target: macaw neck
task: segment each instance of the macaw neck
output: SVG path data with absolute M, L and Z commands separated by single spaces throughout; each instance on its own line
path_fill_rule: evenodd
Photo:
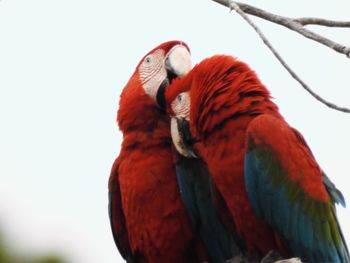
M 134 74 L 124 88 L 122 92 L 120 97 L 119 108 L 117 114 L 117 121 L 120 129 L 124 134 L 135 130 L 149 132 L 153 130 L 157 125 L 158 118 L 162 118 L 162 114 L 160 110 L 155 101 L 146 94 L 143 88 L 138 74 L 134 72 Z
M 154 131 L 154 129 L 158 127 L 160 123 L 165 122 L 169 122 L 169 118 L 161 111 L 153 101 L 147 103 L 147 98 L 140 98 L 137 102 L 129 103 L 126 106 L 121 103 L 118 111 L 117 118 L 118 124 L 120 129 L 124 134 L 136 131 L 141 132 L 149 133 Z
M 138 107 L 134 108 L 129 114 L 130 119 L 121 121 L 118 122 L 122 124 L 121 127 L 123 135 L 123 141 L 122 148 L 125 150 L 143 149 L 146 151 L 156 148 L 171 148 L 170 120 L 165 114 L 158 109 L 155 104 L 154 108 L 149 106 L 144 108 Z
M 136 78 L 132 78 L 124 89 L 121 95 L 117 116 L 117 120 L 119 127 L 123 134 L 123 143 L 124 147 L 128 147 L 138 145 L 141 147 L 148 147 L 152 144 L 159 145 L 168 144 L 171 142 L 170 135 L 170 119 L 157 105 L 155 101 L 151 98 L 143 91 L 140 81 Z

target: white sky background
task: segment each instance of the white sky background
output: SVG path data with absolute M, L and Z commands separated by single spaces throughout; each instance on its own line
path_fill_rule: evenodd
M 25 253 L 33 253 L 45 251 L 59 251 L 73 263 L 122 262 L 112 240 L 107 213 L 107 184 L 110 168 L 119 151 L 121 135 L 116 126 L 115 119 L 119 94 L 143 55 L 158 44 L 173 39 L 179 39 L 188 43 L 192 51 L 194 61 L 198 62 L 208 56 L 221 53 L 234 55 L 249 63 L 271 91 L 287 121 L 303 133 L 320 164 L 350 203 L 350 153 L 350 115 L 334 111 L 319 103 L 304 91 L 287 73 L 248 25 L 237 15 L 229 14 L 227 9 L 209 0 L 148 1 L 78 0 L 0 0 L 0 206 L 0 226 L 8 238 L 11 246 Z M 253 18 L 286 60 L 313 89 L 326 98 L 340 105 L 350 107 L 350 61 L 344 56 L 284 28 Z M 333 1 L 257 1 L 246 1 L 270 11 L 289 16 L 315 16 L 350 21 L 350 2 L 345 0 Z M 342 44 L 350 45 L 350 29 L 328 29 L 312 27 Z M 346 238 L 350 245 L 350 208 L 345 209 L 338 207 L 339 218 Z

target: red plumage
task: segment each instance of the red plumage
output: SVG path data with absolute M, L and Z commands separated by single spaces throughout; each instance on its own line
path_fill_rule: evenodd
M 264 97 L 269 97 L 269 93 L 258 80 L 254 72 L 250 70 L 246 64 L 227 56 L 215 56 L 203 61 L 192 69 L 186 76 L 179 80 L 175 80 L 167 91 L 167 102 L 172 102 L 180 92 L 190 91 L 191 104 L 190 111 L 190 131 L 197 141 L 195 147 L 200 156 L 207 164 L 215 184 L 227 205 L 229 211 L 219 211 L 223 214 L 230 213 L 237 233 L 244 241 L 249 256 L 256 256 L 260 258 L 273 249 L 284 252 L 286 251 L 281 241 L 268 224 L 256 216 L 249 202 L 245 187 L 243 168 L 245 149 L 245 137 L 247 126 L 254 116 L 253 112 L 266 111 L 280 118 L 276 106 Z M 262 94 L 253 100 L 244 100 L 244 93 L 255 90 Z M 252 114 L 243 114 L 248 105 L 256 103 L 251 110 Z
M 202 249 L 190 226 L 189 220 L 182 202 L 176 180 L 175 167 L 173 161 L 172 149 L 169 125 L 169 119 L 159 108 L 153 98 L 146 94 L 142 86 L 138 69 L 140 64 L 125 87 L 121 95 L 120 104 L 117 120 L 123 135 L 122 147 L 118 158 L 113 166 L 109 182 L 111 224 L 115 240 L 120 251 L 124 258 L 131 262 L 150 262 L 154 263 L 169 262 L 184 262 L 199 261 L 197 252 Z M 147 54 L 151 54 L 157 50 L 162 50 L 165 56 L 173 46 L 184 43 L 176 41 L 172 41 L 161 45 Z
M 227 206 L 228 211 L 220 210 L 222 214 L 230 213 L 235 229 L 244 242 L 249 256 L 260 258 L 272 249 L 278 251 L 285 256 L 294 256 L 289 246 L 283 242 L 285 236 L 265 220 L 257 215 L 248 197 L 245 178 L 245 158 L 248 151 L 248 133 L 256 145 L 266 145 L 271 148 L 276 155 L 277 161 L 288 175 L 287 181 L 281 183 L 288 191 L 292 189 L 287 182 L 296 183 L 303 193 L 307 193 L 306 201 L 313 200 L 328 207 L 331 214 L 330 197 L 323 182 L 323 174 L 303 139 L 301 135 L 288 125 L 280 114 L 276 105 L 271 101 L 270 93 L 260 81 L 255 73 L 244 63 L 230 56 L 215 56 L 203 61 L 192 69 L 186 76 L 173 82 L 166 94 L 168 109 L 171 115 L 176 116 L 180 108 L 181 98 L 177 97 L 180 93 L 188 92 L 190 99 L 189 118 L 191 134 L 196 142 L 194 148 L 198 154 L 206 163 L 216 186 Z M 339 236 L 338 227 L 334 225 L 335 233 Z M 226 206 L 218 205 L 222 210 Z M 316 231 L 310 230 L 315 236 Z M 303 250 L 300 255 L 306 255 Z

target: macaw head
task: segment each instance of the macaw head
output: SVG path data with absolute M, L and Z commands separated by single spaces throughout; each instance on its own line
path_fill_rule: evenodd
M 170 41 L 160 45 L 153 49 L 144 56 L 136 67 L 135 71 L 124 88 L 120 100 L 120 105 L 117 118 L 119 126 L 122 131 L 126 131 L 131 127 L 142 126 L 142 122 L 152 118 L 152 113 L 165 109 L 165 90 L 173 80 L 186 74 L 192 67 L 191 57 L 189 48 L 184 42 L 178 41 Z
M 166 95 L 167 111 L 171 118 L 171 133 L 174 145 L 179 153 L 187 157 L 194 157 L 194 147 L 196 143 L 202 141 L 204 137 L 209 135 L 214 131 L 223 126 L 227 120 L 247 121 L 263 112 L 271 112 L 278 114 L 277 106 L 270 101 L 270 93 L 260 81 L 254 71 L 250 69 L 248 65 L 231 56 L 221 55 L 215 55 L 215 56 L 205 59 L 197 65 L 184 77 L 174 80 L 167 90 Z

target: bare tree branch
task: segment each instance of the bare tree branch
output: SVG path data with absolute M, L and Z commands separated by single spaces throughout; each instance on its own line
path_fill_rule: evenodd
M 324 19 L 314 18 L 303 18 L 295 19 L 274 14 L 253 6 L 244 3 L 236 2 L 235 3 L 244 13 L 252 15 L 286 27 L 306 37 L 324 45 L 329 47 L 334 50 L 342 54 L 345 54 L 350 59 L 350 47 L 345 46 L 337 43 L 314 32 L 304 27 L 303 25 L 312 24 L 327 26 L 350 27 L 350 22 L 344 21 L 328 21 Z M 230 8 L 230 0 L 212 0 L 223 5 Z
M 246 7 L 247 5 L 235 2 L 231 0 L 212 0 L 224 5 L 230 8 L 230 10 L 235 10 L 248 24 L 252 26 L 255 31 L 256 31 L 267 47 L 271 50 L 274 55 L 288 72 L 289 72 L 291 76 L 301 84 L 303 88 L 307 91 L 316 99 L 327 106 L 333 109 L 347 113 L 350 113 L 350 109 L 344 107 L 340 107 L 324 99 L 313 91 L 295 72 L 291 69 L 281 56 L 274 48 L 262 32 L 249 18 L 246 14 L 241 8 L 241 4 Z M 256 7 L 249 6 L 249 10 Z M 259 11 L 266 12 L 260 9 L 255 9 Z M 271 21 L 273 20 L 268 19 Z
M 304 26 L 307 25 L 317 25 L 331 27 L 346 27 L 350 28 L 350 21 L 337 21 L 320 18 L 308 17 L 305 17 L 301 18 L 295 18 L 292 20 Z

